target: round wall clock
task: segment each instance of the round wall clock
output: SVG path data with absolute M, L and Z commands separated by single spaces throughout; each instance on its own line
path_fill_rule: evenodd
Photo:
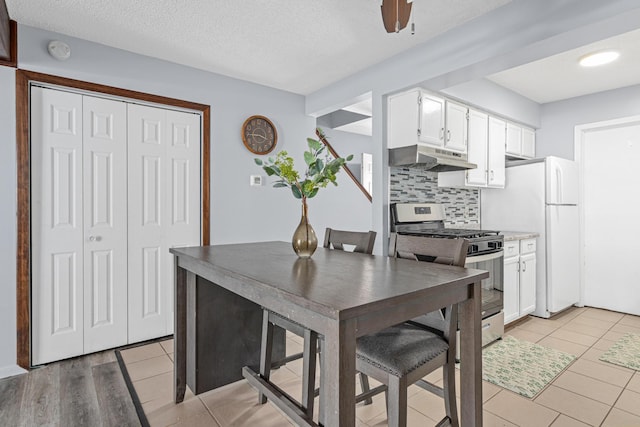
M 241 132 L 244 145 L 245 145 L 248 150 L 255 154 L 262 155 L 269 153 L 274 149 L 277 142 L 277 132 L 275 126 L 268 118 L 258 115 L 249 117 L 243 124 Z

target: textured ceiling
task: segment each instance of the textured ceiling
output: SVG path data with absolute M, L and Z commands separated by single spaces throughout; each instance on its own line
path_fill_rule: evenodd
M 587 45 L 489 76 L 489 79 L 520 94 L 541 104 L 622 87 L 640 84 L 640 30 L 637 30 Z M 620 56 L 615 62 L 598 67 L 585 68 L 578 64 L 579 59 L 586 54 L 609 49 L 619 50 Z
M 388 34 L 384 31 L 380 9 L 381 0 L 73 0 L 6 0 L 10 17 L 19 23 L 92 41 L 130 51 L 301 94 L 308 94 L 340 79 L 377 63 L 504 4 L 511 0 L 414 0 L 412 16 L 416 26 L 415 36 L 407 29 L 397 34 Z

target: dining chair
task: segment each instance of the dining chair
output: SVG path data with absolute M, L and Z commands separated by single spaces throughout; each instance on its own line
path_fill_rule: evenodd
M 260 374 L 265 380 L 269 380 L 271 369 L 282 366 L 289 362 L 303 358 L 303 381 L 302 400 L 299 404 L 310 418 L 313 417 L 314 399 L 318 392 L 315 388 L 316 368 L 316 360 L 319 342 L 323 338 L 314 331 L 307 329 L 302 325 L 267 309 L 263 308 L 262 338 L 260 360 Z M 361 232 L 349 231 L 326 228 L 323 247 L 330 249 L 351 251 L 357 253 L 372 254 L 376 235 L 375 231 Z M 274 326 L 280 327 L 304 338 L 303 352 L 291 355 L 274 362 L 272 360 Z M 266 403 L 266 396 L 260 392 L 258 400 L 262 404 Z M 362 387 L 368 389 L 367 377 L 361 377 L 361 381 L 365 381 Z M 371 403 L 371 399 L 366 397 L 365 402 Z
M 412 383 L 443 398 L 446 416 L 437 425 L 448 423 L 453 426 L 459 426 L 455 394 L 455 366 L 457 319 L 457 304 L 446 307 L 441 311 L 435 312 L 435 316 L 422 316 L 412 320 L 357 339 L 356 356 L 356 370 L 386 385 L 388 425 L 392 427 L 406 426 L 407 418 L 407 389 Z M 419 236 L 398 235 L 391 232 L 388 256 L 464 267 L 468 245 L 468 241 L 464 239 L 431 238 Z M 422 378 L 441 367 L 443 368 L 443 388 L 428 382 Z M 424 318 L 429 317 L 427 322 L 420 322 Z

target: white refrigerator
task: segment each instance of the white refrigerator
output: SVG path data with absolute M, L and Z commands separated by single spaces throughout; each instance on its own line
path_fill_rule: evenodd
M 580 296 L 579 233 L 578 192 L 578 168 L 576 162 L 556 157 L 543 158 L 509 163 L 506 169 L 506 185 L 504 189 L 483 189 L 481 195 L 481 228 L 505 231 L 530 231 L 538 233 L 536 257 L 537 266 L 536 277 L 536 308 L 533 315 L 546 318 L 579 302 Z

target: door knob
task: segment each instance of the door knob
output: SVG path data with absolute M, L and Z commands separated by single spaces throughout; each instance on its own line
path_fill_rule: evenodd
M 97 242 L 101 241 L 101 236 L 96 236 L 90 235 L 92 236 L 89 236 L 88 240 L 92 242 L 96 241 Z

